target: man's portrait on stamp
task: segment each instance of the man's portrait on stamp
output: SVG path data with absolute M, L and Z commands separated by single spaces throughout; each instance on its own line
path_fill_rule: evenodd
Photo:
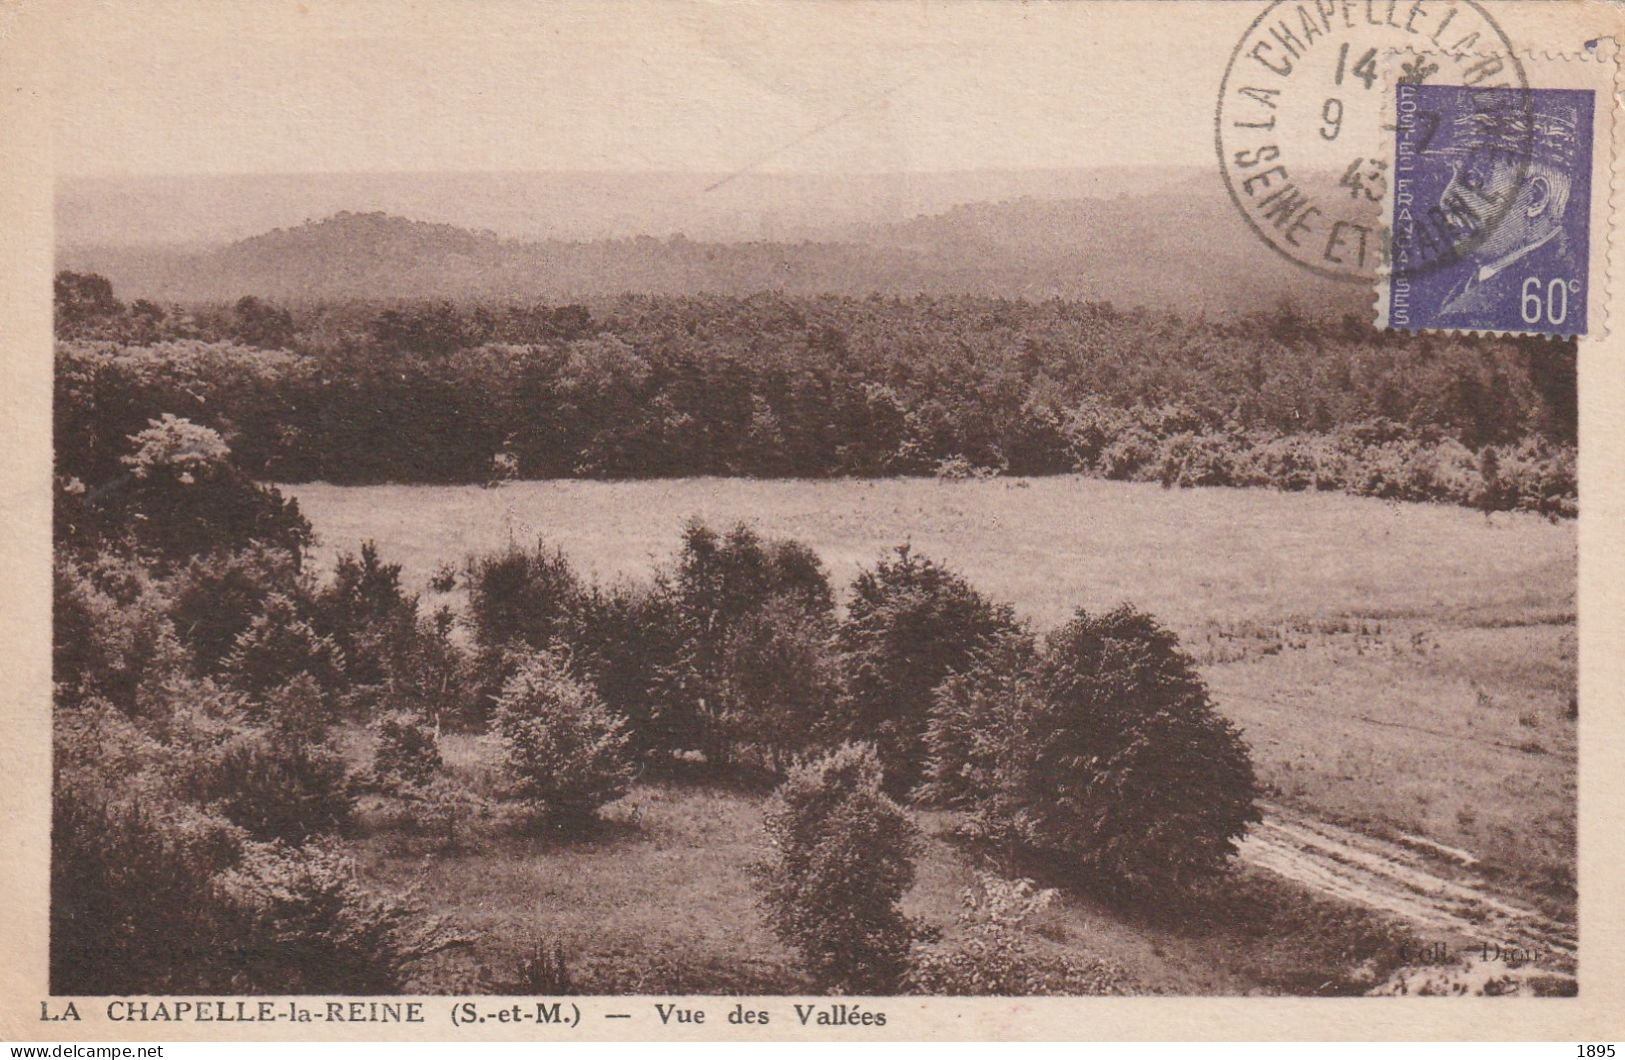
M 1400 84 L 1397 93 L 1393 292 L 1404 291 L 1390 315 L 1395 326 L 1498 330 L 1556 334 L 1583 334 L 1586 319 L 1594 96 L 1590 91 L 1554 89 L 1472 90 L 1454 86 Z

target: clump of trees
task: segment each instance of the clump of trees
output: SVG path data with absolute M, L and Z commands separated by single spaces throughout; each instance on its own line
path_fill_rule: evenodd
M 563 647 L 569 651 L 571 671 L 590 684 L 610 712 L 626 720 L 627 750 L 648 765 L 668 762 L 675 752 L 698 753 L 716 771 L 741 768 L 777 774 L 797 756 L 838 736 L 836 718 L 843 680 L 835 657 L 834 593 L 820 560 L 801 543 L 765 538 L 744 524 L 720 533 L 696 520 L 685 527 L 677 557 L 648 584 L 585 585 L 561 554 L 542 545 L 467 560 L 465 574 L 483 698 L 494 704 L 525 659 Z
M 1009 636 L 983 657 L 979 666 L 938 686 L 927 731 L 927 779 L 919 791 L 923 800 L 967 810 L 977 833 L 1071 878 L 1124 898 L 1184 893 L 1219 874 L 1248 826 L 1259 820 L 1257 783 L 1245 743 L 1234 726 L 1217 713 L 1191 659 L 1178 647 L 1177 638 L 1148 615 L 1126 605 L 1101 615 L 1081 611 L 1039 648 L 1023 635 Z
M 380 695 L 380 672 L 406 671 L 430 635 L 415 623 L 416 600 L 347 575 L 325 592 L 301 572 L 310 532 L 294 503 L 243 475 L 219 433 L 177 417 L 161 417 L 127 438 L 127 450 L 98 482 L 59 481 L 56 534 L 51 981 L 60 993 L 391 993 L 417 986 L 430 960 L 462 939 L 407 896 L 366 890 L 334 842 L 353 822 L 360 785 L 334 739 L 335 724 Z M 364 582 L 369 613 L 344 613 L 337 603 Z M 375 642 L 362 632 L 380 625 L 398 632 Z

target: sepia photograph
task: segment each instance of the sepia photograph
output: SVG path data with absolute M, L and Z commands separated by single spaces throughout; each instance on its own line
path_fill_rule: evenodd
M 336 997 L 369 1006 L 461 998 L 526 997 L 529 1033 L 569 1016 L 572 998 L 640 998 L 639 1028 L 883 1030 L 905 999 L 1022 997 L 1571 998 L 1613 986 L 1580 976 L 1580 714 L 1618 711 L 1616 690 L 1580 681 L 1582 363 L 1608 338 L 1619 8 L 1578 2 L 1553 20 L 1525 0 L 1406 3 L 665 3 L 64 3 L 51 62 L 50 274 L 49 437 L 49 789 L 37 797 L 48 978 L 33 989 L 119 1025 L 210 1019 L 205 999 Z M 237 1019 L 283 1020 L 282 1007 L 232 1000 Z

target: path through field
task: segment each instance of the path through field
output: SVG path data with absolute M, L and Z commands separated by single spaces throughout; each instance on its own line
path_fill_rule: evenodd
M 1426 966 L 1408 968 L 1378 990 L 1392 989 L 1396 981 L 1421 975 L 1432 979 L 1434 988 L 1449 991 L 1458 983 L 1470 989 L 1507 975 L 1513 985 L 1532 974 L 1565 977 L 1574 975 L 1578 939 L 1573 927 L 1495 895 L 1475 869 L 1471 855 L 1412 836 L 1399 843 L 1343 828 L 1274 804 L 1265 806 L 1265 819 L 1241 843 L 1241 858 L 1314 890 L 1403 918 L 1418 927 L 1419 952 L 1427 943 L 1442 943 L 1462 961 L 1441 968 L 1437 960 Z M 1506 959 L 1516 947 L 1520 959 Z

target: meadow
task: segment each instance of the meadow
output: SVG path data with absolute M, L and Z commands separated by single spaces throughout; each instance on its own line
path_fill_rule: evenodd
M 369 884 L 411 890 L 431 913 L 448 915 L 473 939 L 471 951 L 452 951 L 430 975 L 434 988 L 450 992 L 513 991 L 512 970 L 541 944 L 563 948 L 573 990 L 591 994 L 816 994 L 798 955 L 775 938 L 755 904 L 749 866 L 762 855 L 762 791 L 698 778 L 648 780 L 605 810 L 596 834 L 568 841 L 526 834 L 498 816 L 472 822 L 449 849 L 436 835 L 415 833 L 375 813 L 364 813 L 359 835 L 345 842 Z M 1121 908 L 1068 888 L 1024 930 L 1027 941 L 1039 954 L 1082 956 L 1097 964 L 1101 992 L 1132 994 L 1356 993 L 1372 987 L 1399 964 L 1395 948 L 1406 932 L 1376 915 L 1315 896 L 1260 869 L 1242 865 L 1216 899 L 1155 918 L 1125 916 Z M 955 835 L 956 815 L 940 811 L 919 811 L 923 843 L 903 912 L 940 929 L 942 946 L 963 942 L 962 894 L 973 881 L 973 861 Z M 498 784 L 491 753 L 478 736 L 448 735 L 441 738 L 449 769 L 475 790 Z
M 645 577 L 674 551 L 682 522 L 697 515 L 717 527 L 745 520 L 764 534 L 797 537 L 817 550 L 840 587 L 889 548 L 906 541 L 1047 630 L 1081 607 L 1100 609 L 1127 599 L 1161 617 L 1197 660 L 1221 711 L 1242 727 L 1272 801 L 1373 835 L 1441 844 L 1471 856 L 1492 886 L 1572 923 L 1575 843 L 1575 523 L 1320 493 L 1162 487 L 1067 477 L 946 482 L 924 479 L 804 481 L 705 479 L 611 483 L 580 481 L 514 482 L 499 488 L 287 486 L 318 533 L 318 566 L 370 539 L 429 603 L 458 601 L 428 589 L 435 571 L 469 553 L 543 540 L 562 549 L 582 573 L 601 580 Z M 504 922 L 523 895 L 525 924 L 553 934 L 596 934 L 599 957 L 584 949 L 584 976 L 615 988 L 613 947 L 695 955 L 683 971 L 697 989 L 740 990 L 748 979 L 796 988 L 795 970 L 750 914 L 743 869 L 758 828 L 753 796 L 644 785 L 614 809 L 603 841 L 542 859 L 534 841 L 499 837 L 464 856 L 488 861 L 474 874 L 459 860 L 433 866 L 385 835 L 360 841 L 370 873 L 394 883 L 422 879 L 446 910 Z M 1043 931 L 1108 957 L 1144 988 L 1218 993 L 1290 987 L 1297 972 L 1319 974 L 1320 947 L 1348 947 L 1342 928 L 1292 944 L 1235 938 L 1250 921 L 1196 936 L 1154 925 L 1123 925 L 1071 897 Z M 911 901 L 949 925 L 965 872 L 939 822 Z M 1267 873 L 1243 871 L 1263 922 L 1287 907 Z M 683 919 L 696 902 L 731 914 Z

